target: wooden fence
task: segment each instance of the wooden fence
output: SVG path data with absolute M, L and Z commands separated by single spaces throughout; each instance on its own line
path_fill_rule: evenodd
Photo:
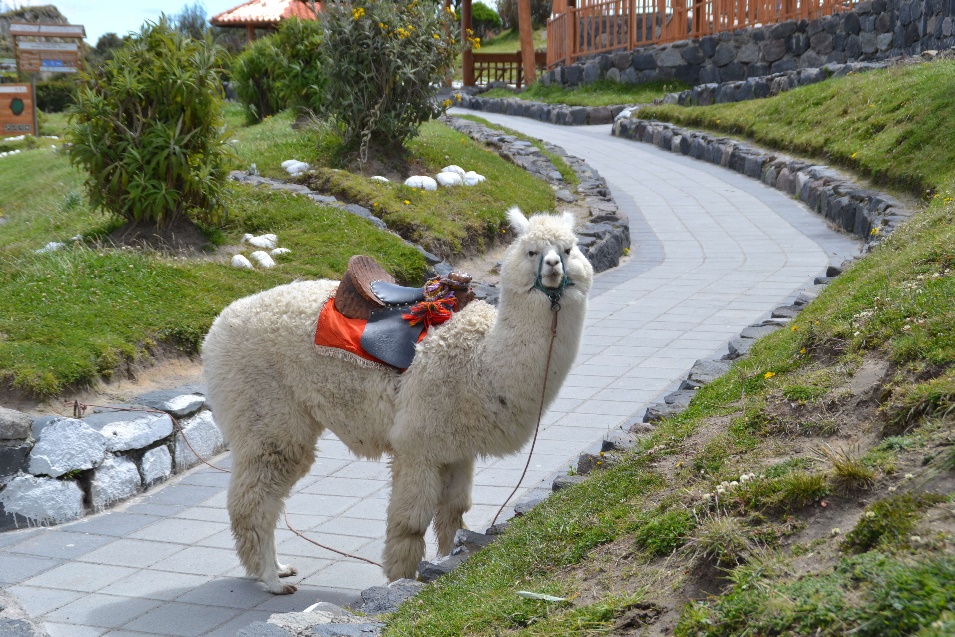
M 473 53 L 474 77 L 475 84 L 482 85 L 497 81 L 514 85 L 520 89 L 524 81 L 521 52 L 517 51 L 513 53 Z M 535 63 L 538 73 L 546 68 L 547 60 L 547 53 L 540 51 L 535 53 Z
M 767 25 L 791 19 L 813 19 L 850 9 L 857 0 L 577 0 L 554 0 L 553 18 L 548 21 L 547 65 L 572 64 L 578 57 L 613 51 L 630 50 L 640 46 L 666 43 L 749 27 Z

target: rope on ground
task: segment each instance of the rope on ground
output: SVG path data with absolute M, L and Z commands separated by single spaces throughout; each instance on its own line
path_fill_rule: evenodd
M 324 549 L 346 557 L 366 562 L 373 565 L 383 568 L 382 564 L 373 560 L 332 548 L 322 544 L 306 536 L 291 525 L 289 519 L 287 510 L 284 510 L 284 516 L 285 522 L 289 530 L 293 532 L 296 535 L 310 543 Z

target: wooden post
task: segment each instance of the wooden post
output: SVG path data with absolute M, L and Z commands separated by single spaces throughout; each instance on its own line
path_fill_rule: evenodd
M 578 20 L 576 12 L 576 0 L 567 0 L 566 13 L 568 22 L 567 27 L 567 37 L 568 41 L 566 65 L 570 65 L 574 63 L 577 55 L 579 45 L 578 30 Z
M 523 72 L 523 77 L 526 85 L 532 85 L 536 78 L 535 52 L 533 42 L 533 29 L 531 13 L 530 0 L 519 0 L 519 22 L 521 45 L 521 49 Z
M 252 42 L 255 38 L 255 27 L 251 24 L 246 24 L 247 34 L 247 42 Z
M 463 85 L 472 87 L 475 83 L 474 76 L 474 62 L 473 53 L 470 47 L 465 47 L 462 53 L 462 73 Z M 462 0 L 461 9 L 462 40 L 466 43 L 469 36 L 469 31 L 472 30 L 472 4 L 471 0 Z

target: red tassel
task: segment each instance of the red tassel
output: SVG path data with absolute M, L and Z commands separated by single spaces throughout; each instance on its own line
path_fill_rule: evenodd
M 418 303 L 412 306 L 409 314 L 402 315 L 402 318 L 408 321 L 410 325 L 414 326 L 420 323 L 424 323 L 425 329 L 442 324 L 451 318 L 457 307 L 457 300 L 453 295 L 446 298 L 430 301 L 426 300 Z

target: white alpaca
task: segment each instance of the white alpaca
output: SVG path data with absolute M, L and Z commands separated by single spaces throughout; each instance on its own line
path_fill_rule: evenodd
M 306 474 L 314 460 L 316 440 L 327 427 L 360 458 L 378 459 L 385 453 L 392 457 L 392 495 L 388 507 L 384 570 L 390 580 L 413 576 L 425 550 L 424 533 L 433 519 L 442 556 L 453 548 L 453 537 L 470 505 L 473 464 L 477 456 L 501 456 L 518 452 L 533 434 L 538 415 L 554 312 L 548 295 L 534 284 L 537 279 L 551 293 L 561 289 L 565 274 L 571 284 L 562 290 L 544 403 L 553 401 L 577 354 L 594 269 L 576 246 L 572 215 L 524 217 L 516 207 L 507 213 L 518 238 L 507 250 L 502 263 L 500 309 L 476 300 L 419 343 L 414 361 L 404 374 L 318 353 L 313 344 L 319 311 L 339 285 L 336 280 L 290 283 L 234 302 L 215 320 L 202 348 L 212 410 L 230 445 L 234 461 L 227 502 L 239 557 L 250 575 L 258 576 L 272 593 L 289 594 L 297 589 L 278 580 L 297 571 L 278 562 L 273 541 L 277 519 L 294 483 Z

